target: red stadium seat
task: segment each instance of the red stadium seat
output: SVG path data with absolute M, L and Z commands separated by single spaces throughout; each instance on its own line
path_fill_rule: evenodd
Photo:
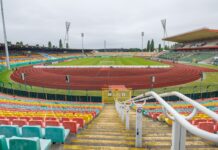
M 45 127 L 44 122 L 41 120 L 30 120 L 29 123 L 29 125 L 40 125 L 43 129 Z
M 201 121 L 198 125 L 198 128 L 202 129 L 209 132 L 214 133 L 215 132 L 214 127 L 214 123 L 202 122 Z
M 20 117 L 21 120 L 26 120 L 27 121 L 31 120 L 31 117 Z
M 28 122 L 25 120 L 14 119 L 12 122 L 13 125 L 19 125 L 17 126 L 21 127 L 25 125 L 28 125 Z
M 45 119 L 42 117 L 32 117 L 32 120 L 39 120 L 43 121 Z
M 80 118 L 73 118 L 72 120 L 77 122 L 80 126 L 80 128 L 83 128 L 85 124 L 85 123 L 84 119 Z
M 67 118 L 62 118 L 61 120 L 62 124 L 64 121 L 71 121 L 71 119 Z
M 11 121 L 8 119 L 0 119 L 0 125 L 11 125 Z
M 7 117 L 7 119 L 10 119 L 8 120 L 13 121 L 14 119 L 18 119 L 18 117 Z
M 78 122 L 72 121 L 65 121 L 64 120 L 63 125 L 65 129 L 70 129 L 70 132 L 76 134 L 78 132 L 79 128 L 80 125 L 76 123 Z
M 46 122 L 45 120 L 45 125 L 48 126 L 61 126 L 60 122 L 55 120 L 47 120 Z
M 193 120 L 192 123 L 193 125 L 197 125 L 201 122 L 206 122 L 208 120 L 204 119 L 195 119 L 197 120 Z
M 53 120 L 57 121 L 57 118 L 53 117 L 46 117 L 45 120 Z

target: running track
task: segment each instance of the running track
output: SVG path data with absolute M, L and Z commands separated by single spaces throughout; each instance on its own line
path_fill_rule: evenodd
M 156 81 L 153 87 L 163 87 L 177 85 L 186 83 L 191 82 L 200 78 L 199 74 L 202 72 L 215 72 L 216 70 L 198 67 L 182 64 L 176 64 L 168 62 L 165 63 L 173 66 L 170 68 L 157 69 L 153 68 L 137 68 L 133 69 L 121 68 L 95 68 L 65 69 L 67 68 L 61 69 L 44 69 L 34 68 L 31 66 L 26 67 L 22 67 L 12 73 L 11 79 L 15 81 L 21 83 L 25 83 L 21 79 L 21 74 L 22 72 L 26 74 L 26 83 L 29 85 L 43 87 L 59 89 L 66 89 L 70 86 L 70 89 L 79 90 L 99 90 L 103 88 L 108 87 L 108 85 L 124 85 L 129 88 L 136 89 L 145 89 L 151 87 L 151 80 L 150 78 L 153 74 L 156 78 Z M 71 76 L 71 82 L 69 86 L 66 82 L 65 78 L 66 74 Z

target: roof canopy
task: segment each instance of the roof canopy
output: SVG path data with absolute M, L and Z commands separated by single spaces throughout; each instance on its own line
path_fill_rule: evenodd
M 218 39 L 218 30 L 211 29 L 205 28 L 201 28 L 203 29 L 200 29 L 189 32 L 177 35 L 165 38 L 163 40 L 167 41 L 183 43 L 186 42 L 198 41 L 212 39 Z

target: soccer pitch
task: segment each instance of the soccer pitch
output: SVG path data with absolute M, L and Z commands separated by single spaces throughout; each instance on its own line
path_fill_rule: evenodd
M 131 65 L 135 66 L 140 65 L 150 65 L 148 66 L 157 65 L 165 65 L 163 64 L 155 61 L 149 60 L 143 58 L 129 57 L 110 57 L 108 58 L 83 58 L 72 60 L 73 61 L 62 62 L 58 64 L 55 64 L 55 66 L 81 66 L 79 65 L 84 66 L 106 65 L 110 66 L 111 65 Z

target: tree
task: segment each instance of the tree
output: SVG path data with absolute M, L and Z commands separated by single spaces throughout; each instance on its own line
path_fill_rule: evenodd
M 161 43 L 160 45 L 159 43 L 158 50 L 159 52 L 162 51 Z
M 49 40 L 48 44 L 48 48 L 52 48 L 52 44 Z
M 16 45 L 19 46 L 21 44 L 18 42 L 16 42 Z
M 154 50 L 154 40 L 152 39 L 150 46 L 150 51 L 153 52 Z
M 21 40 L 20 45 L 21 46 L 23 46 L 23 42 Z
M 63 48 L 62 40 L 60 38 L 59 43 L 59 48 Z
M 148 40 L 147 45 L 147 50 L 149 53 L 150 49 L 150 40 Z
M 67 42 L 66 44 L 66 48 L 68 49 L 69 48 L 69 44 Z

